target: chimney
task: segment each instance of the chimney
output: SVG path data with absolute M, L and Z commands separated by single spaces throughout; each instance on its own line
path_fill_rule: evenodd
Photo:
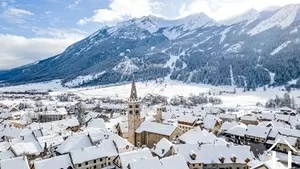
M 233 153 L 233 157 L 231 157 L 231 160 L 234 164 L 236 162 L 237 158 Z
M 165 152 L 164 148 L 163 150 L 162 148 L 162 154 L 166 153 Z
M 153 145 L 154 151 L 156 148 L 156 144 Z
M 277 160 L 276 154 L 276 151 L 272 151 L 272 165 L 275 169 Z
M 290 151 L 288 151 L 288 169 L 291 169 L 292 167 L 292 152 Z
M 44 151 L 46 154 L 47 150 L 47 142 L 45 142 L 44 145 Z
M 220 158 L 219 159 L 221 163 L 224 163 L 225 159 L 223 156 Z

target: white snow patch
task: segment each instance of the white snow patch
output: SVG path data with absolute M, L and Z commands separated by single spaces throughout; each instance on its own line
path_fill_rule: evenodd
M 113 68 L 113 70 L 124 74 L 131 74 L 135 71 L 139 69 L 138 68 L 129 58 L 125 56 L 125 58 L 124 56 L 125 60 L 121 62 Z
M 242 41 L 240 42 L 239 42 L 231 46 L 230 47 L 227 51 L 229 53 L 236 53 L 240 52 L 243 46 L 244 42 Z
M 252 36 L 253 36 L 265 31 L 274 27 L 278 27 L 282 29 L 286 28 L 292 24 L 296 18 L 297 16 L 300 5 L 296 5 L 292 4 L 293 5 L 288 5 L 279 10 L 279 11 L 269 18 L 259 23 L 259 24 L 247 33 Z
M 151 51 L 152 51 L 157 47 L 153 46 L 151 47 Z
M 287 47 L 291 42 L 292 41 L 288 41 L 284 43 L 275 49 L 270 53 L 272 56 L 276 54 L 282 50 L 283 49 Z
M 45 92 L 49 90 L 53 90 L 54 91 L 66 89 L 68 88 L 64 88 L 61 84 L 61 80 L 52 80 L 52 81 L 37 83 L 31 83 L 22 85 L 14 86 L 9 86 L 0 88 L 0 91 L 19 92 L 29 91 L 33 90 L 41 92 Z
M 125 56 L 125 54 L 126 53 L 122 52 L 118 55 L 121 56 Z
M 295 85 L 299 79 L 298 77 L 298 79 L 294 79 L 288 82 L 286 82 L 290 85 L 294 84 Z
M 295 29 L 290 32 L 290 34 L 297 33 L 298 33 L 298 28 L 296 27 Z
M 107 72 L 105 71 L 98 73 L 89 75 L 81 76 L 79 76 L 72 80 L 64 84 L 66 85 L 64 86 L 71 87 L 79 86 L 90 81 L 97 79 L 103 75 L 103 74 Z
M 227 43 L 225 44 L 224 44 L 223 48 L 225 48 L 229 46 L 229 44 Z
M 221 34 L 221 38 L 219 44 L 220 44 L 225 40 L 226 36 L 226 35 L 230 30 L 232 27 L 229 27 L 227 28 L 223 31 L 219 34 Z
M 166 30 L 164 30 L 163 33 L 169 40 L 173 40 L 177 38 L 181 35 L 182 32 L 179 32 L 175 29 L 168 30 L 170 29 Z
M 270 78 L 270 84 L 273 84 L 275 82 L 274 78 L 276 74 L 269 71 L 268 69 L 264 68 L 269 74 Z

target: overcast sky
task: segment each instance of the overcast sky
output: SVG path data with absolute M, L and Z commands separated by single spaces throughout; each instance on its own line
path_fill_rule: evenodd
M 172 19 L 183 17 L 195 13 L 203 12 L 215 20 L 222 20 L 242 13 L 247 10 L 254 8 L 258 10 L 262 10 L 271 6 L 282 6 L 293 3 L 300 3 L 300 0 L 0 0 L 0 69 L 7 69 L 26 64 L 55 55 L 63 51 L 66 47 L 83 38 L 105 25 L 112 25 L 117 22 L 132 18 L 150 15 L 154 15 Z

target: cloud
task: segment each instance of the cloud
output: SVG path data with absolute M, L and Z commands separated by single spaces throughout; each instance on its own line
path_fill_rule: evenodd
M 180 9 L 179 10 L 179 17 L 183 17 L 194 13 L 204 12 L 205 13 L 209 16 L 217 20 L 222 20 L 242 13 L 252 8 L 259 10 L 262 10 L 270 6 L 282 6 L 293 3 L 300 3 L 300 0 L 247 0 L 193 0 L 189 3 L 183 3 Z
M 84 38 L 85 36 L 82 31 L 75 29 L 65 30 L 61 30 L 54 28 L 50 28 L 44 29 L 34 28 L 34 32 L 37 34 L 37 38 L 27 38 L 22 36 L 18 36 L 9 34 L 0 34 L 0 56 L 1 60 L 0 65 L 0 69 L 6 69 L 15 67 L 30 63 L 53 56 L 62 52 L 70 45 Z
M 75 2 L 71 4 L 68 5 L 67 8 L 72 9 L 76 9 L 76 8 L 79 4 L 81 1 L 82 0 L 75 0 Z
M 10 8 L 5 9 L 3 13 L 0 16 L 0 17 L 4 19 L 8 22 L 15 23 L 23 23 L 25 19 L 29 19 L 27 18 L 34 15 L 35 14 L 30 11 L 26 10 L 13 7 L 8 7 Z
M 130 18 L 146 16 L 148 15 L 155 14 L 155 12 L 159 7 L 159 2 L 151 0 L 111 0 L 111 2 L 108 8 L 106 9 L 99 9 L 94 11 L 94 16 L 93 16 L 89 18 L 85 17 L 85 18 L 79 20 L 77 24 L 82 25 L 92 22 L 104 23 L 113 22 L 117 22 L 125 19 L 126 18 Z

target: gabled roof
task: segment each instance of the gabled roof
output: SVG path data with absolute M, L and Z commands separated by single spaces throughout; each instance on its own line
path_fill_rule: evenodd
M 97 118 L 99 119 L 92 119 L 92 120 L 88 122 L 87 127 L 93 127 L 98 128 L 107 129 L 105 125 L 105 123 L 103 119 L 101 118 Z
M 178 155 L 179 154 L 180 154 L 184 157 L 186 161 L 193 164 L 193 163 L 197 163 L 212 164 L 212 163 L 219 164 L 221 163 L 220 158 L 224 157 L 224 163 L 233 163 L 231 158 L 236 157 L 236 163 L 240 163 L 245 164 L 245 161 L 248 157 L 249 161 L 254 159 L 254 155 L 251 153 L 250 148 L 249 146 L 242 146 L 222 145 L 217 145 L 205 144 L 198 148 L 187 146 L 179 147 Z M 190 157 L 192 151 L 196 156 L 195 160 Z
M 27 155 L 39 155 L 42 151 L 43 153 L 43 149 L 40 144 L 36 141 L 33 141 L 29 142 L 20 142 L 12 144 L 11 147 L 13 151 L 16 155 L 16 156 Z
M 130 168 L 131 169 L 162 169 L 161 164 L 158 158 L 151 158 L 147 159 L 140 159 L 142 160 L 132 162 L 129 164 Z
M 0 154 L 0 160 L 10 159 L 16 156 L 12 153 L 12 151 L 11 150 L 7 150 L 5 151 L 1 151 Z
M 157 155 L 157 156 L 162 157 L 171 149 L 173 145 L 170 141 L 165 138 L 163 138 L 156 144 L 157 145 L 150 150 Z
M 34 165 L 35 169 L 68 169 L 69 166 L 73 167 L 73 165 L 71 161 L 70 157 L 67 153 L 66 155 L 63 155 L 52 157 L 51 158 L 38 161 L 34 161 Z
M 144 122 L 137 128 L 135 132 L 137 133 L 141 133 L 145 131 L 148 132 L 155 133 L 167 136 L 169 136 L 174 132 L 177 127 L 176 126 L 172 126 L 159 123 L 154 122 L 150 122 L 146 121 L 147 122 Z
M 196 122 L 198 119 L 198 117 L 187 115 L 181 115 L 177 120 L 181 122 L 185 122 L 192 123 Z
M 276 141 L 268 150 L 269 151 L 270 151 L 275 148 L 278 143 L 279 143 L 287 145 L 292 151 L 293 149 L 293 152 L 297 152 L 297 150 L 286 140 L 286 136 L 285 138 L 283 137 L 281 137 L 279 136 Z M 294 139 L 293 141 L 295 141 Z
M 200 143 L 209 144 L 221 144 L 225 145 L 226 143 L 226 141 L 221 139 L 222 138 L 217 138 L 213 133 L 209 132 L 206 130 L 201 130 L 200 127 L 196 127 L 196 128 L 190 130 L 179 137 L 180 138 L 178 139 L 186 144 L 196 144 Z
M 129 147 L 133 147 L 133 145 L 127 141 L 128 140 L 122 138 L 118 135 L 111 132 L 109 132 L 106 130 L 101 129 L 97 128 L 87 128 L 86 130 L 88 133 L 91 140 L 93 144 L 100 142 L 98 141 L 110 140 L 115 142 L 118 149 Z
M 105 157 L 110 157 L 117 156 L 118 154 L 115 146 L 112 140 L 104 140 L 103 142 L 95 146 L 84 148 L 72 151 L 71 152 L 70 154 L 74 164 L 77 164 L 92 160 L 93 160 Z
M 92 144 L 88 136 L 86 135 L 78 135 L 74 136 L 69 136 L 62 144 L 57 147 L 56 151 L 61 154 L 64 154 L 70 152 L 74 150 L 80 149 L 92 146 Z
M 248 125 L 246 129 L 246 133 L 245 134 L 249 136 L 252 136 L 261 138 L 265 138 L 266 139 L 271 130 L 271 128 L 261 126 L 249 125 Z
M 5 160 L 1 161 L 0 166 L 1 169 L 29 169 L 28 161 L 27 160 L 26 156 L 22 157 L 19 157 Z
M 175 155 L 173 156 L 167 157 L 160 160 L 162 165 L 162 169 L 189 169 L 185 160 L 183 157 L 184 156 L 179 155 Z
M 64 142 L 64 141 L 63 137 L 56 134 L 52 134 L 54 135 L 51 135 L 40 137 L 37 138 L 38 141 L 42 147 L 46 144 L 44 143 L 47 143 L 47 146 L 57 146 Z
M 239 126 L 235 126 L 225 132 L 225 133 L 233 135 L 241 136 L 245 136 L 247 126 L 243 126 L 237 125 Z
M 148 148 L 144 148 L 144 149 L 137 150 L 123 153 L 122 152 L 119 156 L 121 163 L 121 164 L 123 168 L 128 166 L 128 164 L 130 164 L 132 162 L 138 161 L 144 159 L 149 159 L 153 158 L 153 157 L 149 149 Z

